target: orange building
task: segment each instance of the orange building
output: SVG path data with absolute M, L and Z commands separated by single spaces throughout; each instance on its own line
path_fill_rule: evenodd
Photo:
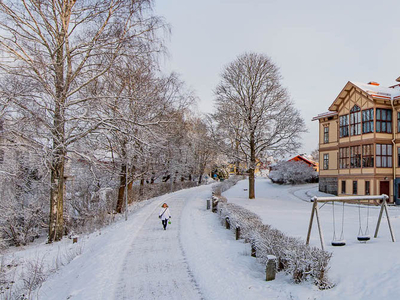
M 319 164 L 316 162 L 310 160 L 301 155 L 298 155 L 288 160 L 289 161 L 301 161 L 305 163 L 314 169 L 315 171 L 319 172 Z

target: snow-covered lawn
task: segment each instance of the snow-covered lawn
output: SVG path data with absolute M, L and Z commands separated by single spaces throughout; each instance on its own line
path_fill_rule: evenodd
M 400 267 L 400 260 L 396 252 L 400 250 L 400 244 L 391 242 L 386 220 L 382 224 L 379 237 L 363 245 L 356 240 L 358 232 L 358 206 L 345 205 L 345 237 L 348 244 L 344 247 L 336 248 L 329 246 L 332 229 L 331 205 L 326 205 L 320 212 L 328 250 L 333 252 L 329 277 L 337 284 L 332 290 L 320 291 L 310 282 L 294 284 L 289 276 L 279 272 L 275 281 L 265 282 L 265 268 L 250 256 L 250 246 L 242 241 L 236 241 L 233 232 L 223 228 L 217 215 L 206 210 L 206 199 L 211 196 L 211 186 L 207 185 L 173 193 L 144 202 L 141 208 L 131 212 L 127 221 L 121 220 L 95 233 L 80 237 L 77 245 L 67 239 L 52 245 L 39 244 L 26 247 L 13 253 L 14 261 L 23 261 L 30 257 L 42 259 L 48 268 L 53 268 L 63 260 L 64 266 L 59 267 L 35 293 L 33 299 L 78 299 L 86 300 L 115 299 L 208 299 L 213 300 L 240 299 L 396 299 L 400 298 L 400 288 L 396 285 Z M 289 235 L 305 239 L 311 210 L 310 196 L 316 193 L 316 185 L 304 185 L 295 187 L 274 185 L 264 178 L 256 181 L 257 199 L 247 200 L 247 181 L 242 181 L 223 194 L 229 201 L 243 206 L 261 216 L 264 222 L 273 226 Z M 168 202 L 173 219 L 166 231 L 162 230 L 158 215 L 160 204 Z M 396 207 L 389 207 L 395 233 L 400 232 L 400 210 Z M 370 231 L 373 232 L 379 210 L 375 207 L 370 209 Z M 314 228 L 311 243 L 319 247 L 318 234 Z
M 332 204 L 326 204 L 321 211 L 321 219 L 326 245 L 326 250 L 333 253 L 330 265 L 329 277 L 337 285 L 333 289 L 309 294 L 310 299 L 400 299 L 400 287 L 397 283 L 400 270 L 400 242 L 392 243 L 386 217 L 382 221 L 378 237 L 366 243 L 357 242 L 357 237 L 359 229 L 359 209 L 357 205 L 345 205 L 344 232 L 347 246 L 341 247 L 334 247 L 330 245 L 333 235 L 333 227 Z M 272 184 L 268 179 L 258 179 L 256 183 L 256 199 L 252 200 L 247 199 L 248 181 L 242 181 L 223 194 L 231 202 L 242 206 L 256 213 L 262 218 L 264 223 L 271 225 L 291 236 L 306 239 L 312 204 L 309 200 L 312 195 L 323 195 L 317 191 L 317 184 L 294 186 L 284 186 Z M 389 213 L 395 235 L 400 233 L 400 209 L 396 207 L 389 207 Z M 370 207 L 369 212 L 369 230 L 372 236 L 375 229 L 379 211 L 379 207 Z M 336 219 L 336 233 L 340 232 L 342 206 L 338 203 L 335 207 Z M 312 245 L 320 247 L 320 243 L 316 224 L 314 224 L 311 241 Z M 367 209 L 361 206 L 361 215 L 363 226 L 366 226 Z M 306 294 L 299 295 L 299 299 L 308 299 Z

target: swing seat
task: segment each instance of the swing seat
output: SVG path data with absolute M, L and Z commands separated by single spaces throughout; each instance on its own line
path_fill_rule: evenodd
M 370 236 L 368 235 L 359 235 L 361 236 L 357 236 L 357 240 L 361 242 L 365 242 L 370 240 Z
M 334 246 L 342 246 L 346 245 L 346 241 L 344 240 L 335 240 L 331 242 L 331 245 Z

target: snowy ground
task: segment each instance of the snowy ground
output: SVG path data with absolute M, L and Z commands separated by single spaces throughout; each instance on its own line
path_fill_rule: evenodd
M 329 246 L 332 227 L 331 205 L 326 206 L 320 211 L 328 250 L 333 252 L 329 276 L 337 285 L 332 290 L 320 291 L 311 283 L 293 284 L 288 276 L 278 273 L 277 280 L 270 282 L 264 282 L 264 267 L 258 264 L 250 255 L 249 245 L 235 240 L 232 232 L 224 229 L 216 215 L 206 210 L 206 200 L 211 194 L 211 186 L 203 186 L 184 190 L 148 201 L 144 206 L 129 215 L 128 221 L 121 220 L 99 232 L 80 238 L 78 243 L 74 244 L 68 239 L 52 245 L 42 244 L 26 248 L 14 253 L 14 259 L 18 261 L 36 256 L 50 265 L 69 257 L 73 260 L 53 273 L 36 293 L 34 299 L 117 299 L 208 299 L 212 300 L 235 299 L 400 299 L 400 289 L 396 284 L 400 263 L 396 252 L 400 250 L 400 243 L 392 243 L 386 223 L 382 224 L 379 237 L 365 244 L 359 243 L 356 239 L 358 231 L 358 207 L 345 206 L 345 234 L 347 246 L 339 248 Z M 316 185 L 306 185 L 295 187 L 273 185 L 267 180 L 261 179 L 256 182 L 257 199 L 247 200 L 247 181 L 242 181 L 224 194 L 230 201 L 241 205 L 260 215 L 264 221 L 292 236 L 305 238 L 311 210 L 310 196 L 316 193 Z M 165 232 L 158 217 L 159 208 L 163 202 L 168 202 L 173 219 Z M 391 206 L 390 211 L 395 232 L 400 232 L 400 209 Z M 370 232 L 374 228 L 378 212 L 377 208 L 370 208 Z M 312 245 L 320 246 L 317 231 L 312 232 Z
M 400 270 L 400 242 L 392 243 L 386 219 L 385 217 L 382 222 L 378 237 L 366 243 L 361 243 L 357 241 L 359 226 L 359 210 L 357 205 L 345 205 L 344 233 L 347 245 L 343 247 L 334 247 L 330 245 L 333 235 L 333 226 L 332 205 L 330 204 L 322 208 L 321 213 L 322 226 L 325 238 L 327 251 L 333 252 L 329 276 L 336 285 L 333 289 L 311 294 L 317 299 L 400 299 L 400 287 L 397 283 Z M 256 213 L 262 217 L 264 223 L 270 224 L 291 236 L 299 237 L 305 240 L 307 232 L 311 210 L 310 196 L 318 194 L 323 195 L 317 192 L 317 185 L 312 184 L 292 187 L 276 185 L 265 179 L 258 179 L 256 193 L 257 198 L 253 200 L 246 199 L 247 192 L 243 190 L 248 188 L 248 181 L 242 181 L 223 194 L 230 202 L 238 204 Z M 400 207 L 389 207 L 389 213 L 395 235 L 400 233 Z M 373 235 L 378 217 L 379 207 L 369 208 L 369 227 L 371 235 Z M 311 244 L 320 247 L 320 243 L 316 225 L 314 222 Z M 336 205 L 336 231 L 340 231 L 341 221 L 341 206 Z M 362 207 L 360 211 L 364 227 L 366 224 L 366 218 L 367 208 Z M 298 295 L 300 299 L 305 299 L 305 295 Z

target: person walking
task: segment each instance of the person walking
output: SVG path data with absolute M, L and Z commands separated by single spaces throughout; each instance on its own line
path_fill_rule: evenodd
M 165 203 L 164 202 L 160 210 L 159 217 L 162 221 L 162 224 L 165 231 L 169 220 L 171 217 L 171 216 L 168 205 Z

